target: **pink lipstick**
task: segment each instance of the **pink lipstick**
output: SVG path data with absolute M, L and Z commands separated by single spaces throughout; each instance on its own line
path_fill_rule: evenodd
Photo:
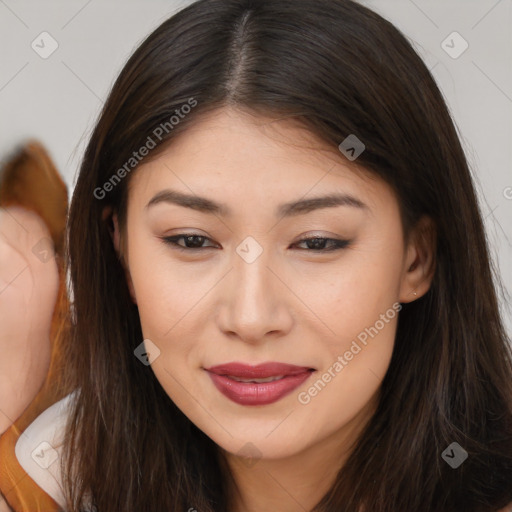
M 277 401 L 291 392 L 308 379 L 313 372 L 313 368 L 274 362 L 254 366 L 241 363 L 229 363 L 205 368 L 218 390 L 231 400 L 242 405 L 266 405 Z

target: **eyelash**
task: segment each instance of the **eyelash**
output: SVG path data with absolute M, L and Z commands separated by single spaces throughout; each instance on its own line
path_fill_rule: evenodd
M 214 248 L 213 246 L 199 247 L 185 247 L 180 245 L 176 242 L 178 239 L 194 237 L 201 238 L 205 240 L 211 240 L 207 237 L 191 233 L 183 233 L 178 235 L 166 237 L 160 237 L 164 243 L 170 246 L 174 249 L 187 252 L 194 251 L 198 251 L 210 248 Z M 345 248 L 351 244 L 349 240 L 336 239 L 324 237 L 315 237 L 300 239 L 295 245 L 312 240 L 324 240 L 333 242 L 330 249 L 300 249 L 310 252 L 331 252 Z

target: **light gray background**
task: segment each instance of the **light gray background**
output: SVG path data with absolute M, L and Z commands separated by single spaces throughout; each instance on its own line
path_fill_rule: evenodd
M 18 144 L 29 138 L 37 138 L 47 147 L 72 192 L 83 151 L 104 99 L 125 61 L 147 34 L 190 1 L 138 0 L 0 0 L 0 161 Z M 433 73 L 449 105 L 476 181 L 493 258 L 505 285 L 505 296 L 500 299 L 508 331 L 512 334 L 512 313 L 510 303 L 512 288 L 512 50 L 512 0 L 367 0 L 361 2 L 391 21 L 408 37 Z M 30 46 L 44 30 L 58 42 L 58 49 L 46 59 L 41 58 Z M 453 59 L 444 48 L 449 44 L 451 53 L 461 51 L 462 39 L 450 35 L 456 30 L 469 46 L 459 57 Z

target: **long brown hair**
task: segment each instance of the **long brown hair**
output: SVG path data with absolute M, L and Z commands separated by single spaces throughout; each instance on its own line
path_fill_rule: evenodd
M 379 405 L 333 485 L 314 510 L 320 512 L 411 512 L 492 512 L 512 502 L 512 355 L 499 311 L 496 289 L 499 279 L 490 260 L 483 223 L 468 164 L 449 111 L 432 76 L 405 36 L 389 22 L 364 6 L 349 0 L 198 0 L 171 17 L 152 32 L 129 59 L 112 88 L 86 149 L 70 207 L 67 247 L 72 290 L 72 333 L 65 341 L 62 354 L 66 364 L 62 390 L 77 390 L 66 432 L 65 486 L 71 512 L 79 510 L 79 504 L 87 493 L 98 511 L 228 511 L 227 478 L 216 444 L 187 419 L 166 394 L 149 367 L 142 365 L 132 352 L 143 340 L 137 307 L 132 303 L 122 267 L 110 238 L 111 220 L 101 218 L 106 205 L 118 214 L 122 234 L 126 228 L 127 187 L 137 165 L 125 165 L 151 137 L 155 146 L 144 161 L 156 156 L 177 136 L 208 112 L 229 105 L 252 113 L 295 119 L 333 147 L 354 133 L 366 146 L 356 163 L 390 183 L 399 199 L 405 236 L 423 214 L 435 220 L 437 235 L 435 274 L 428 294 L 401 309 L 392 360 L 383 382 Z M 442 459 L 441 453 L 455 441 L 468 452 L 468 458 L 455 470 Z M 175 122 L 168 121 L 184 104 L 197 103 Z M 167 122 L 167 130 L 154 131 Z

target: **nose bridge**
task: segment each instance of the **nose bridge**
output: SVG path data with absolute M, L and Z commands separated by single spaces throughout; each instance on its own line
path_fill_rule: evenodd
M 239 253 L 240 248 L 244 248 L 243 242 L 237 249 L 237 254 L 233 254 L 233 267 L 229 284 L 229 293 L 223 302 L 223 310 L 220 316 L 221 328 L 226 331 L 236 332 L 241 338 L 250 339 L 257 339 L 263 337 L 267 332 L 288 329 L 290 320 L 286 305 L 286 298 L 282 296 L 278 281 L 268 267 L 272 265 L 269 251 L 262 251 L 254 258 L 254 251 L 251 258 L 246 257 L 254 247 L 248 246 L 250 251 Z
M 248 320 L 252 317 L 260 317 L 264 314 L 268 314 L 276 298 L 275 298 L 271 281 L 272 274 L 267 267 L 269 264 L 268 251 L 264 251 L 252 261 L 246 259 L 242 256 L 236 255 L 234 263 L 234 297 L 236 298 L 232 305 L 242 317 Z

